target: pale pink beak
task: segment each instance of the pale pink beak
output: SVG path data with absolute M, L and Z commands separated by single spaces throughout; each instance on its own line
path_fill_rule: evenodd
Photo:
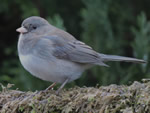
M 16 31 L 22 33 L 22 34 L 28 32 L 26 28 L 22 27 L 21 27 L 17 29 L 16 30 Z

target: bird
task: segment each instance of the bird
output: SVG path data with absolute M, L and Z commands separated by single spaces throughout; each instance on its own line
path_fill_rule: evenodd
M 91 47 L 87 45 L 83 42 L 78 40 L 73 36 L 69 33 L 52 25 L 45 19 L 41 17 L 37 16 L 33 16 L 26 18 L 22 23 L 20 28 L 16 29 L 16 31 L 20 33 L 17 46 L 18 50 L 18 55 L 21 63 L 26 70 L 34 76 L 39 78 L 43 80 L 53 82 L 53 84 L 46 89 L 51 89 L 56 83 L 60 83 L 61 85 L 57 91 L 58 94 L 64 86 L 68 83 L 77 79 L 81 76 L 84 71 L 96 65 L 102 66 L 109 67 L 105 62 L 112 61 L 120 61 L 138 63 L 146 63 L 146 61 L 139 59 L 128 57 L 114 55 L 110 55 L 104 54 L 94 51 Z

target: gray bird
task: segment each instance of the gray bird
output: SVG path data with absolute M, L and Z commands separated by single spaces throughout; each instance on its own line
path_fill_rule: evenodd
M 40 17 L 34 16 L 28 18 L 23 21 L 21 27 L 16 30 L 16 31 L 21 33 L 20 34 L 18 44 L 18 50 L 19 58 L 23 67 L 33 75 L 43 80 L 54 82 L 54 84 L 47 89 L 49 89 L 53 87 L 56 83 L 58 83 L 62 84 L 58 90 L 57 89 L 57 93 L 64 87 L 66 83 L 70 82 L 79 78 L 84 71 L 95 65 L 104 66 L 109 66 L 104 63 L 104 62 L 111 61 L 121 61 L 137 63 L 145 63 L 145 61 L 143 60 L 138 59 L 134 58 L 111 55 L 102 54 L 95 51 L 89 46 L 82 42 L 76 39 L 70 34 L 60 29 L 55 27 L 50 24 L 44 19 Z

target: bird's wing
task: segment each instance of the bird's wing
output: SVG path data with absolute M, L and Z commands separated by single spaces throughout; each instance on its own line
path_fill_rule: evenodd
M 52 55 L 59 59 L 63 59 L 68 60 L 73 62 L 82 63 L 96 64 L 99 65 L 108 66 L 102 62 L 102 60 L 97 52 L 95 52 L 92 48 L 80 41 L 76 40 L 71 41 L 67 41 L 60 37 L 56 36 L 43 36 L 45 37 L 41 38 L 35 46 L 36 46 L 35 53 L 40 53 L 41 58 L 42 57 L 48 57 L 48 58 L 52 56 Z

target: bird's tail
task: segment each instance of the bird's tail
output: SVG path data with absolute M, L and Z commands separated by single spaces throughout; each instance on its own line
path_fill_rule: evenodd
M 121 56 L 113 55 L 99 54 L 101 58 L 102 58 L 104 62 L 111 61 L 122 61 L 127 62 L 140 63 L 145 63 L 147 62 L 141 59 L 138 59 L 134 58 Z

